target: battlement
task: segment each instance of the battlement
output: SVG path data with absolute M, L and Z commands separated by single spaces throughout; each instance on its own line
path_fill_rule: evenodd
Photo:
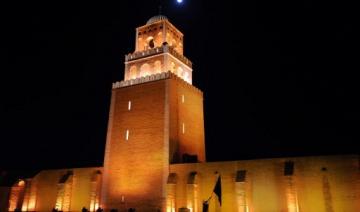
M 123 88 L 121 87 L 126 87 L 138 84 L 149 82 L 160 80 L 167 79 L 171 78 L 177 80 L 185 85 L 189 86 L 190 87 L 195 90 L 198 94 L 203 95 L 203 92 L 199 89 L 195 87 L 173 73 L 169 71 L 167 72 L 165 72 L 151 75 L 144 77 L 128 80 L 119 81 L 112 84 L 112 89 Z
M 191 68 L 192 68 L 192 62 L 187 58 L 181 54 L 180 54 L 172 47 L 166 44 L 159 47 L 158 47 L 142 51 L 138 52 L 133 52 L 135 53 L 125 55 L 125 62 L 127 62 L 150 56 L 159 54 L 164 53 L 169 53 L 182 62 Z

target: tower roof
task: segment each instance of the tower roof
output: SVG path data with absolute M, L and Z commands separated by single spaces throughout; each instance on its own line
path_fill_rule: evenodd
M 147 24 L 148 25 L 156 22 L 164 20 L 168 20 L 168 18 L 166 16 L 162 15 L 157 15 L 152 17 L 147 21 L 146 25 Z

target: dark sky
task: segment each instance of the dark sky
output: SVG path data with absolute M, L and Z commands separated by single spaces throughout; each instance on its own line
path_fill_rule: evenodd
M 184 0 L 184 4 L 180 6 L 174 1 L 163 0 L 163 12 L 185 35 L 185 54 L 193 63 L 194 85 L 204 91 L 206 143 L 208 161 L 291 156 L 341 154 L 358 153 L 360 112 L 359 96 L 358 38 L 355 34 L 355 7 L 341 3 L 318 3 L 308 0 L 291 3 L 268 1 L 224 1 Z M 150 17 L 158 13 L 158 1 L 122 1 L 115 5 L 103 5 L 89 2 L 80 5 L 60 3 L 56 4 L 3 5 L 0 10 L 1 17 L 0 64 L 1 78 L 0 97 L 0 168 L 45 168 L 101 166 L 104 152 L 111 87 L 112 82 L 123 79 L 124 55 L 134 50 L 135 27 L 145 24 Z

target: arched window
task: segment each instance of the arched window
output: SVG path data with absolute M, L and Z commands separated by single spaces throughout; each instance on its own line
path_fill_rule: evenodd
M 135 79 L 137 76 L 137 67 L 134 65 L 130 67 L 129 74 L 129 78 L 131 79 Z
M 140 69 L 140 77 L 144 77 L 149 75 L 151 74 L 150 69 L 150 65 L 147 63 L 146 63 L 142 65 Z
M 199 212 L 200 210 L 200 191 L 199 186 L 200 180 L 198 174 L 195 172 L 191 172 L 189 176 L 188 177 L 186 189 L 187 197 L 187 208 L 191 209 L 192 212 Z
M 21 209 L 23 207 L 21 207 L 23 202 L 25 186 L 25 181 L 23 180 L 18 180 L 11 188 L 9 199 L 9 211 L 13 211 Z
M 90 210 L 91 212 L 95 211 L 99 208 L 100 204 L 99 205 L 100 201 L 101 185 L 101 183 L 102 175 L 100 171 L 95 171 L 91 179 L 90 197 Z
M 147 43 L 147 46 L 150 48 L 154 48 L 155 47 L 154 38 L 151 36 L 150 36 L 146 39 Z
M 168 177 L 166 188 L 166 195 L 167 193 L 166 200 L 166 211 L 169 212 L 176 212 L 176 192 L 177 178 L 177 174 L 175 173 L 170 173 Z
M 161 68 L 162 64 L 161 66 L 161 61 L 157 60 L 156 62 L 155 60 L 154 67 L 155 73 L 161 73 L 161 72 L 162 66 Z

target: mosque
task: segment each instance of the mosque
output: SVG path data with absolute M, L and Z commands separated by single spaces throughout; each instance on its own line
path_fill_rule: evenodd
M 183 35 L 163 14 L 151 18 L 142 26 L 136 28 L 135 51 L 125 56 L 125 75 L 123 81 L 113 83 L 103 167 L 79 168 L 70 168 L 58 170 L 44 170 L 30 176 L 19 178 L 13 181 L 0 180 L 0 211 L 36 211 L 40 212 L 59 211 L 82 211 L 83 207 L 96 212 L 100 206 L 106 212 L 111 211 L 126 212 L 131 208 L 141 212 L 176 212 L 180 211 L 201 212 L 205 206 L 212 212 L 360 212 L 360 162 L 358 155 L 301 157 L 219 162 L 206 162 L 205 152 L 203 101 L 203 92 L 192 85 L 192 62 L 183 55 Z

